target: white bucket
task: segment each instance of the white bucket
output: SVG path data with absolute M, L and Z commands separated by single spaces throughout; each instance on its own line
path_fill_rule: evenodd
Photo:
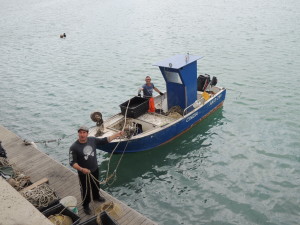
M 73 196 L 67 196 L 63 198 L 60 201 L 60 202 L 64 207 L 68 207 L 69 210 L 76 214 L 78 214 L 77 201 L 77 199 Z

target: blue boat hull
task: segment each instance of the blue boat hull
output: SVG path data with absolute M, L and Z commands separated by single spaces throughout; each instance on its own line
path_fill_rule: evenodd
M 118 142 L 112 142 L 102 146 L 101 149 L 106 152 L 123 153 L 127 153 L 138 152 L 148 150 L 159 146 L 169 142 L 187 131 L 206 117 L 222 106 L 225 99 L 226 89 L 223 89 L 220 93 L 211 99 L 208 103 L 201 107 L 197 110 L 190 113 L 176 123 L 170 126 L 167 126 L 156 132 L 143 137 L 124 141 Z

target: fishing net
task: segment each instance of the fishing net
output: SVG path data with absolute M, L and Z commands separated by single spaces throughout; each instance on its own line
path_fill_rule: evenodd
M 179 106 L 174 106 L 170 108 L 170 109 L 166 114 L 166 116 L 169 116 L 171 114 L 175 113 L 175 112 L 181 115 L 183 115 L 183 111 L 181 107 Z
M 53 202 L 59 199 L 58 198 L 58 197 L 53 189 L 51 189 L 49 185 L 45 183 L 44 183 L 30 190 L 28 190 L 24 192 L 22 192 L 22 195 L 32 204 L 36 207 L 38 208 L 41 207 L 46 207 L 50 205 Z
M 14 169 L 10 166 L 2 166 L 4 167 L 0 167 L 0 174 L 5 178 L 10 178 L 15 176 Z
M 168 116 L 172 118 L 177 119 L 182 118 L 182 115 L 177 112 L 171 112 L 173 113 L 169 113 Z
M 1 176 L 6 179 L 7 182 L 18 191 L 31 184 L 30 179 L 30 177 L 26 176 L 25 175 L 21 173 L 21 171 L 16 168 L 15 165 L 9 163 L 9 162 L 7 159 L 0 157 L 0 176 Z

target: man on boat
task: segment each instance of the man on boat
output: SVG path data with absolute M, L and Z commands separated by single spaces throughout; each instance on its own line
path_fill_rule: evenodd
M 82 201 L 83 208 L 85 213 L 89 215 L 91 214 L 91 210 L 89 206 L 91 199 L 90 193 L 92 193 L 93 200 L 100 202 L 104 202 L 106 200 L 99 194 L 100 186 L 98 180 L 99 175 L 99 171 L 96 152 L 96 149 L 110 142 L 114 139 L 123 135 L 125 133 L 122 131 L 114 134 L 108 137 L 102 138 L 88 137 L 88 128 L 85 126 L 81 126 L 78 130 L 78 140 L 74 142 L 71 146 L 69 150 L 70 164 L 73 168 L 77 170 L 81 187 Z M 96 180 L 92 178 L 98 179 Z
M 138 96 L 141 96 L 141 91 L 143 91 L 143 97 L 146 98 L 151 98 L 153 93 L 153 89 L 154 90 L 160 94 L 161 95 L 163 95 L 163 93 L 159 91 L 160 90 L 156 88 L 152 82 L 151 84 L 151 78 L 150 76 L 146 76 L 145 81 L 147 82 L 139 89 L 138 94 Z

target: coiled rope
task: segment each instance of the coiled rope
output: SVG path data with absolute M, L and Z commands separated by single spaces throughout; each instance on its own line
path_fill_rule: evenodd
M 43 207 L 47 207 L 48 205 L 54 201 L 59 199 L 54 190 L 50 188 L 50 186 L 49 185 L 44 183 L 38 186 L 33 189 L 22 192 L 22 195 L 37 208 Z
M 0 166 L 9 166 L 10 164 L 8 160 L 6 158 L 0 157 Z
M 96 209 L 94 208 L 94 204 L 92 204 L 93 211 L 96 216 L 97 213 L 97 223 L 101 225 L 102 222 L 100 217 L 101 212 L 105 211 L 114 215 L 115 216 L 119 215 L 121 213 L 122 209 L 122 208 L 112 201 L 111 201 L 101 205 L 100 207 Z M 90 191 L 90 195 L 91 201 L 92 203 L 94 201 L 92 192 L 92 188 L 91 186 L 93 181 L 96 186 L 98 190 L 98 192 L 101 192 L 100 188 L 98 187 L 97 183 L 101 183 L 97 178 L 90 173 L 89 173 L 87 174 L 86 175 L 86 192 L 82 194 L 84 194 L 81 204 L 83 203 L 87 196 L 88 190 Z M 75 206 L 67 206 L 70 207 L 77 207 Z M 64 210 L 63 208 L 62 212 Z

